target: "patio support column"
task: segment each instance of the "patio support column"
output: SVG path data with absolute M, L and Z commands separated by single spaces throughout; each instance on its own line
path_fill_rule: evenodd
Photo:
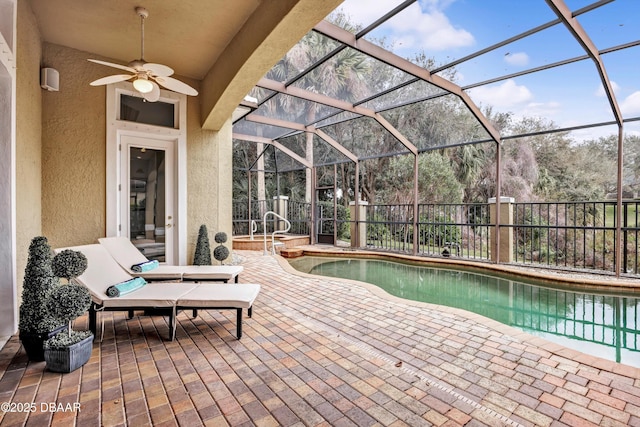
M 273 197 L 274 203 L 274 208 L 276 213 L 284 218 L 288 219 L 288 204 L 289 196 L 283 196 L 279 195 Z M 277 219 L 275 229 L 278 230 L 282 230 L 286 229 L 286 224 L 283 220 Z
M 622 234 L 623 208 L 622 202 L 623 184 L 624 136 L 623 125 L 618 125 L 618 145 L 617 168 L 617 206 L 616 213 L 615 258 L 615 267 L 616 277 L 620 277 L 620 274 L 626 271 L 627 266 L 622 264 L 623 259 L 622 248 L 623 243 Z
M 353 226 L 351 229 L 353 234 L 351 236 L 352 247 L 354 247 L 354 234 L 355 236 L 355 242 L 359 242 L 359 226 L 360 220 L 359 203 L 360 199 L 359 182 L 359 161 L 355 160 L 355 186 L 354 191 L 355 199 L 354 204 L 355 210 L 354 215 L 352 212 L 352 222 L 355 221 L 355 230 Z M 366 229 L 365 231 L 365 244 L 366 242 Z
M 351 224 L 351 247 L 358 248 L 366 247 L 366 222 L 355 221 L 357 222 Z M 351 216 L 357 218 L 366 217 L 366 207 L 369 203 L 367 201 L 363 201 L 357 199 L 349 203 Z
M 248 230 L 250 235 L 252 235 L 252 208 L 251 195 L 252 191 L 251 180 L 251 171 L 247 169 L 248 189 L 248 201 L 247 205 L 248 211 Z
M 317 211 L 316 202 L 316 171 L 315 167 L 311 167 L 311 202 L 310 200 L 311 208 L 310 244 L 315 244 L 317 239 L 316 230 Z
M 413 201 L 414 199 L 413 208 L 413 247 L 412 251 L 413 255 L 417 255 L 418 251 L 418 233 L 419 211 L 418 201 L 419 191 L 419 185 L 418 181 L 419 177 L 418 165 L 418 158 L 419 154 L 417 152 L 414 156 L 414 188 Z
M 494 230 L 495 242 L 492 240 L 489 247 L 491 251 L 491 259 L 495 262 L 499 264 L 502 258 L 501 253 L 501 234 L 500 230 L 501 218 L 501 209 L 496 209 L 495 218 L 490 218 L 494 225 Z M 501 193 L 501 144 L 498 140 L 496 143 L 496 200 L 502 200 Z
M 497 227 L 491 230 L 490 235 L 491 261 L 498 263 L 503 262 L 508 263 L 513 261 L 513 226 L 513 205 L 516 199 L 509 197 L 501 197 L 499 205 L 496 202 L 496 198 L 491 198 L 487 201 L 490 205 L 490 220 L 496 224 L 508 225 L 508 227 Z

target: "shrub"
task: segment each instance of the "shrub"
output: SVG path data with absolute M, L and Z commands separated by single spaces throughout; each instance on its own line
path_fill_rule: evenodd
M 47 309 L 47 301 L 51 292 L 59 282 L 52 271 L 52 258 L 51 249 L 45 236 L 39 236 L 32 239 L 29 249 L 29 254 L 23 283 L 22 300 L 19 311 L 20 312 L 19 331 L 25 333 L 43 333 L 50 332 L 61 326 L 63 322 L 52 315 Z
M 202 224 L 199 229 L 198 237 L 196 245 L 193 265 L 212 265 L 211 256 L 211 252 L 210 245 L 207 228 L 205 224 Z

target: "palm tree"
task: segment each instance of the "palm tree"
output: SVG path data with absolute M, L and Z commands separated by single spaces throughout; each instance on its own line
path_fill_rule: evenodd
M 365 95 L 367 86 L 365 77 L 370 69 L 370 61 L 367 56 L 351 48 L 344 48 L 325 62 L 302 77 L 293 84 L 313 93 L 321 93 L 333 98 L 351 100 Z M 332 40 L 312 30 L 278 62 L 266 76 L 279 81 L 286 81 L 297 75 L 319 59 L 333 51 L 338 45 Z M 290 97 L 279 96 L 278 101 L 269 104 L 273 111 L 281 111 L 294 120 L 308 125 L 314 123 L 327 107 Z M 359 28 L 349 22 L 345 14 L 337 11 L 329 18 L 333 23 L 350 31 L 358 32 Z M 310 163 L 314 164 L 313 134 L 307 133 L 305 143 L 305 157 Z M 305 201 L 311 202 L 311 170 L 306 169 L 306 178 Z

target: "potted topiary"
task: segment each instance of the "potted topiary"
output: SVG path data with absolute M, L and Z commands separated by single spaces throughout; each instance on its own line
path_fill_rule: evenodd
M 216 243 L 220 243 L 214 250 L 214 258 L 222 263 L 222 262 L 229 257 L 230 253 L 229 249 L 222 244 L 227 241 L 227 237 L 226 233 L 222 232 L 218 232 L 214 237 Z
M 199 229 L 198 237 L 195 250 L 194 259 L 194 265 L 212 265 L 211 257 L 211 253 L 209 240 L 208 233 L 206 225 L 202 224 Z
M 47 305 L 50 312 L 67 323 L 67 329 L 44 342 L 44 356 L 49 370 L 56 372 L 72 372 L 85 364 L 91 356 L 94 335 L 89 331 L 76 331 L 72 329 L 72 322 L 87 311 L 90 307 L 91 297 L 87 287 L 71 283 L 72 279 L 83 273 L 87 267 L 87 259 L 82 253 L 71 250 L 64 250 L 55 256 L 53 260 L 53 271 L 56 276 L 66 279 L 67 283 L 59 285 L 51 293 Z
M 30 361 L 44 361 L 43 342 L 65 328 L 64 324 L 47 310 L 46 303 L 51 292 L 59 283 L 52 270 L 52 253 L 46 237 L 38 236 L 33 238 L 30 244 L 27 264 L 23 284 L 22 299 L 19 311 L 20 315 L 19 322 L 19 337 Z

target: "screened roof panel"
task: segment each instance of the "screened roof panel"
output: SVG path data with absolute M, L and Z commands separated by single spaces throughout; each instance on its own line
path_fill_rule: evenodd
M 468 142 L 487 139 L 489 135 L 457 96 L 448 95 L 439 98 L 407 105 L 383 112 L 381 115 L 395 127 L 402 130 L 402 134 L 420 150 L 425 150 Z
M 637 20 L 640 16 L 640 2 L 636 0 L 617 0 L 601 7 L 578 16 L 578 20 L 595 44 L 599 50 L 619 45 L 640 39 L 640 27 Z
M 352 120 L 356 118 L 361 117 L 361 115 L 346 111 L 341 113 L 340 113 L 327 118 L 320 121 L 316 122 L 315 126 L 318 128 L 322 128 L 326 126 L 347 121 Z
M 256 86 L 254 86 L 254 88 L 250 91 L 248 95 L 258 100 L 258 104 L 262 103 L 267 98 L 271 96 L 277 92 L 274 92 L 274 91 Z
M 433 62 L 429 69 L 433 69 L 433 64 L 438 65 L 446 64 L 557 18 L 544 1 L 467 1 L 436 4 L 429 2 L 417 2 L 383 24 L 364 38 L 377 44 L 390 46 L 395 53 L 421 65 L 418 54 L 425 53 L 428 58 L 432 58 Z M 524 16 L 527 19 L 516 19 Z
M 352 48 L 346 47 L 299 80 L 295 82 L 293 86 L 316 92 L 352 103 L 356 103 L 389 88 L 410 80 L 413 76 L 396 68 L 371 57 Z
M 300 124 L 305 125 L 313 123 L 317 117 L 323 117 L 340 112 L 342 110 L 328 106 L 285 94 L 278 94 L 262 105 L 253 113 L 257 115 Z
M 386 110 L 397 106 L 435 96 L 447 94 L 448 92 L 440 88 L 422 80 L 416 80 L 415 82 L 398 88 L 373 99 L 361 105 L 375 111 Z
M 385 155 L 391 153 L 398 153 L 408 151 L 399 141 L 376 121 L 368 117 L 362 117 L 353 120 L 329 126 L 323 127 L 322 130 L 352 153 L 359 157 L 369 157 L 379 155 Z
M 321 138 L 314 134 L 313 143 L 313 153 L 314 165 L 324 165 L 350 161 L 346 156 Z
M 640 46 L 639 46 L 602 55 L 602 60 L 606 68 L 608 75 L 612 82 L 617 99 L 624 119 L 629 119 L 635 117 L 640 117 L 640 82 L 638 68 L 638 63 L 640 60 Z
M 586 52 L 563 24 L 557 24 L 552 27 L 479 56 L 456 66 L 457 72 L 463 77 L 458 83 L 464 86 L 488 80 L 492 78 L 519 72 L 551 64 L 568 59 L 585 56 Z M 540 46 L 552 46 L 558 46 L 558 49 L 540 49 Z
M 300 133 L 295 135 L 279 139 L 278 142 L 285 147 L 289 149 L 302 158 L 306 158 L 306 133 Z
M 406 0 L 379 0 L 375 1 L 365 0 L 345 0 L 338 8 L 329 15 L 328 19 L 332 22 L 334 22 L 342 28 L 355 34 L 362 29 L 367 27 L 405 1 Z M 343 14 L 347 16 L 350 21 L 356 23 L 356 25 L 349 24 L 343 20 L 336 20 L 337 14 Z
M 325 36 L 315 32 L 311 31 L 305 35 L 301 41 L 297 44 L 267 73 L 265 77 L 284 83 L 290 80 L 308 68 L 320 59 L 340 46 L 341 44 Z
M 524 117 L 541 117 L 552 118 L 556 125 L 563 128 L 615 120 L 606 97 L 601 89 L 601 82 L 595 66 L 591 59 L 507 80 L 493 84 L 474 88 L 467 91 L 472 100 L 485 107 L 491 106 L 495 113 L 511 113 L 516 119 Z
M 237 134 L 242 134 L 252 136 L 263 137 L 271 139 L 276 139 L 288 134 L 291 133 L 291 129 L 258 123 L 249 121 L 245 118 L 234 124 L 233 131 Z

